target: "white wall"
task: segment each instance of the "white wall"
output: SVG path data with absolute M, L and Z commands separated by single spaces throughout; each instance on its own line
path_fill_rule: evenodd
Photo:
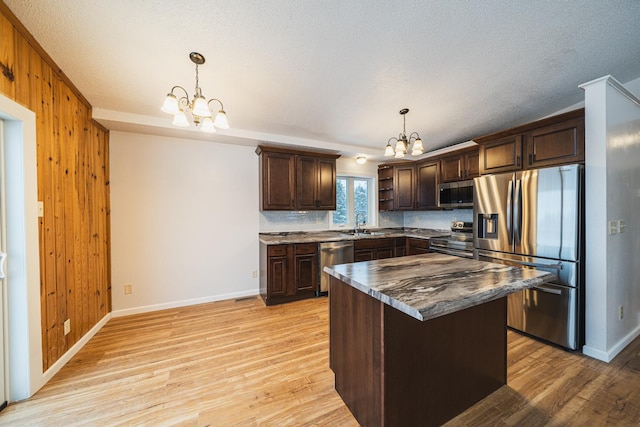
M 586 341 L 584 353 L 605 361 L 610 361 L 627 345 L 640 334 L 640 264 L 637 259 L 640 252 L 640 150 L 640 102 L 612 77 L 608 76 L 580 86 L 585 89 L 586 141 Z M 626 224 L 625 233 L 609 234 L 609 222 L 623 220 Z M 628 87 L 640 88 L 639 78 Z M 624 318 L 619 318 L 619 308 L 624 308 Z
M 258 294 L 259 281 L 251 275 L 258 270 L 258 157 L 252 147 L 118 132 L 111 132 L 110 139 L 112 272 L 112 298 L 114 316 Z M 133 294 L 124 295 L 124 284 L 133 284 Z

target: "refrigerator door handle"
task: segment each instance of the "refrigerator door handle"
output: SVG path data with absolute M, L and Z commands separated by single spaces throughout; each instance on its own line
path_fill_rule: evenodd
M 555 289 L 543 286 L 534 286 L 531 288 L 542 292 L 558 295 L 562 295 L 562 291 L 559 289 Z
M 514 219 L 513 220 L 513 238 L 516 245 L 520 245 L 522 237 L 522 180 L 515 180 L 515 192 L 513 212 Z
M 514 261 L 519 264 L 530 267 L 538 268 L 542 268 L 558 270 L 562 270 L 562 264 L 558 263 L 559 264 L 545 264 L 529 262 L 519 261 Z
M 509 180 L 507 202 L 506 215 L 506 221 L 507 233 L 509 245 L 513 245 L 513 241 L 512 218 L 512 210 L 513 188 L 513 180 Z

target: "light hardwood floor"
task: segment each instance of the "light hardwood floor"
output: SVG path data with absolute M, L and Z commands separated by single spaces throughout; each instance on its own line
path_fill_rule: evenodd
M 266 308 L 258 297 L 234 301 L 226 301 L 113 319 L 41 390 L 30 400 L 10 405 L 0 415 L 0 425 L 59 426 L 85 425 L 276 426 L 358 426 L 333 388 L 333 375 L 328 366 L 328 311 L 326 297 Z M 508 384 L 447 424 L 451 426 L 475 426 L 612 425 L 640 425 L 640 339 L 635 341 L 609 365 L 578 354 L 572 354 L 509 331 Z

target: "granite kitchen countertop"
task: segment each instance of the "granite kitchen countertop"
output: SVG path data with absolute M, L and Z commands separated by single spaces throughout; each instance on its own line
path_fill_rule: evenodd
M 410 228 L 406 229 L 390 228 L 388 229 L 367 229 L 366 233 L 355 234 L 336 230 L 305 232 L 287 232 L 259 233 L 259 241 L 268 245 L 298 243 L 306 243 L 340 241 L 382 238 L 393 237 L 409 237 L 427 239 L 433 237 L 450 236 L 450 230 L 441 230 Z
M 421 321 L 427 320 L 448 314 L 503 297 L 511 293 L 548 282 L 556 278 L 553 274 L 539 270 L 528 269 L 434 253 L 362 262 L 325 267 L 324 271 L 351 286 Z

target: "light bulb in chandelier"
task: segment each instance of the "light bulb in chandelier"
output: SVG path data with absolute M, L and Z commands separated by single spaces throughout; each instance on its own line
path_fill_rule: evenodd
M 175 114 L 172 124 L 179 127 L 188 127 L 189 123 L 184 112 L 180 109 L 177 114 Z
M 205 117 L 202 121 L 201 125 L 200 126 L 202 131 L 204 132 L 211 133 L 215 133 L 216 129 L 212 120 L 211 117 Z

